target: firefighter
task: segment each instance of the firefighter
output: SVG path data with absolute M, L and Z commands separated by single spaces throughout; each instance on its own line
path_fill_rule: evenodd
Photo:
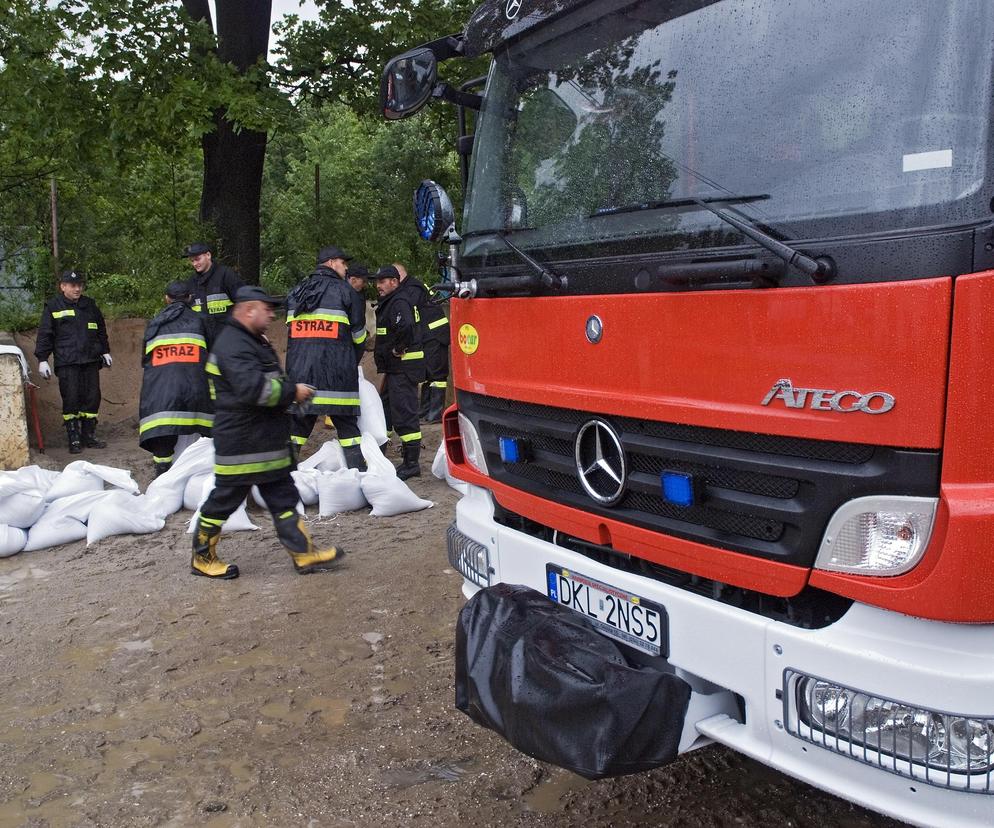
M 208 348 L 210 348 L 224 322 L 228 319 L 235 294 L 244 283 L 234 271 L 226 265 L 214 262 L 211 248 L 205 242 L 196 242 L 185 247 L 183 256 L 189 260 L 194 272 L 190 279 L 191 307 L 193 311 L 201 315 L 204 321 L 207 337 Z
M 219 579 L 238 577 L 238 566 L 226 564 L 218 558 L 216 548 L 224 521 L 241 505 L 254 484 L 271 512 L 278 537 L 289 553 L 297 573 L 304 574 L 321 569 L 345 556 L 338 548 L 316 549 L 296 506 L 299 497 L 290 473 L 295 466 L 290 437 L 290 404 L 306 402 L 315 392 L 308 385 L 294 382 L 281 368 L 278 357 L 265 335 L 280 302 L 255 285 L 239 288 L 231 318 L 221 330 L 209 356 L 206 368 L 215 402 L 213 434 L 215 450 L 215 486 L 201 508 L 201 514 L 193 537 L 192 574 Z
M 382 396 L 392 427 L 402 442 L 403 460 L 397 471 L 398 477 L 403 480 L 420 475 L 421 435 L 418 418 L 418 385 L 425 377 L 424 353 L 421 347 L 421 334 L 416 307 L 412 301 L 410 291 L 401 289 L 401 275 L 395 264 L 382 267 L 375 275 L 377 289 L 380 299 L 376 312 L 376 338 L 374 352 L 375 363 L 379 373 L 385 374 Z
M 425 363 L 426 378 L 421 387 L 419 413 L 419 418 L 429 423 L 440 423 L 444 407 L 449 368 L 449 323 L 444 310 L 434 291 L 417 278 L 408 275 L 405 267 L 399 263 L 393 264 L 401 275 L 401 288 L 410 292 L 421 328 Z
M 207 357 L 205 325 L 200 315 L 193 312 L 189 306 L 191 299 L 188 283 L 175 281 L 167 286 L 165 296 L 166 307 L 149 322 L 144 333 L 142 360 L 143 374 L 140 401 L 139 445 L 151 453 L 156 477 L 168 470 L 172 462 L 178 435 L 187 434 L 210 435 L 213 418 L 213 409 L 204 368 Z
M 96 438 L 97 417 L 101 399 L 98 370 L 112 365 L 105 323 L 102 315 L 94 300 L 82 295 L 86 280 L 80 272 L 73 270 L 61 274 L 59 287 L 60 295 L 48 301 L 43 310 L 36 341 L 35 354 L 39 362 L 39 374 L 47 380 L 53 375 L 47 359 L 54 353 L 55 373 L 58 377 L 64 422 L 67 433 L 70 454 L 79 454 L 83 448 L 106 448 L 106 443 Z
M 328 245 L 318 252 L 316 270 L 291 291 L 287 298 L 287 324 L 288 328 L 287 369 L 296 378 L 314 387 L 316 392 L 306 405 L 298 406 L 294 413 L 292 438 L 297 447 L 305 444 L 319 415 L 330 415 L 348 466 L 365 472 L 358 418 L 360 406 L 357 368 L 367 339 L 364 304 L 361 298 L 345 279 L 350 257 L 338 247 Z

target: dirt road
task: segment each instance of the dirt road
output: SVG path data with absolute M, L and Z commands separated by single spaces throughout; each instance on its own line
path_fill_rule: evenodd
M 338 571 L 296 576 L 265 515 L 250 509 L 263 529 L 223 537 L 221 555 L 240 566 L 242 577 L 231 582 L 211 582 L 189 576 L 188 512 L 179 512 L 155 535 L 110 538 L 87 548 L 81 543 L 0 560 L 0 688 L 6 713 L 0 723 L 0 826 L 457 826 L 683 825 L 688 826 L 880 826 L 890 823 L 717 747 L 707 748 L 654 773 L 593 783 L 528 759 L 453 708 L 453 622 L 461 600 L 460 579 L 446 563 L 443 531 L 452 519 L 456 494 L 431 476 L 412 481 L 414 490 L 438 505 L 421 513 L 379 519 L 360 513 L 311 522 L 316 538 L 338 542 L 351 552 Z M 132 468 L 143 489 L 149 478 L 148 457 L 136 448 L 133 429 L 121 422 L 107 450 L 87 452 L 85 458 Z M 438 444 L 438 426 L 426 428 L 427 458 Z M 70 459 L 61 449 L 51 449 L 47 459 L 58 468 Z

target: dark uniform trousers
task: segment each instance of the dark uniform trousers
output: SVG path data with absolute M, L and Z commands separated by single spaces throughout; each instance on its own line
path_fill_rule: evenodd
M 336 430 L 339 443 L 344 447 L 358 445 L 361 440 L 361 434 L 358 424 L 358 416 L 335 413 L 328 414 Z M 303 413 L 304 407 L 298 405 L 294 407 L 291 431 L 293 442 L 298 446 L 303 446 L 312 432 L 317 419 L 319 415 Z
M 250 493 L 252 485 L 237 485 L 218 483 L 201 507 L 201 520 L 208 525 L 221 526 L 238 508 Z M 260 495 L 275 519 L 288 517 L 287 513 L 295 511 L 299 498 L 299 494 L 289 473 L 285 477 L 269 482 L 257 484 Z
M 62 402 L 63 420 L 67 421 L 77 418 L 97 418 L 101 400 L 99 381 L 100 362 L 91 362 L 82 364 L 56 365 L 56 370 Z
M 381 397 L 387 418 L 387 428 L 396 432 L 403 443 L 422 439 L 419 422 L 418 401 L 418 390 L 419 380 L 410 374 L 400 373 L 387 373 L 385 377 L 384 390 Z

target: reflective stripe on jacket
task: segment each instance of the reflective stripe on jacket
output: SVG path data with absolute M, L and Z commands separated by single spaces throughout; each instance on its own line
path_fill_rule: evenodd
M 71 302 L 61 294 L 45 303 L 39 325 L 35 348 L 35 355 L 39 361 L 47 361 L 54 352 L 54 368 L 57 373 L 60 366 L 101 362 L 101 355 L 109 352 L 109 345 L 103 317 L 94 300 L 84 295 L 76 302 Z
M 410 303 L 410 293 L 399 288 L 379 301 L 376 312 L 377 333 L 374 351 L 374 358 L 377 369 L 380 373 L 401 373 L 409 375 L 419 382 L 425 378 L 425 363 L 421 327 L 418 321 L 417 308 Z

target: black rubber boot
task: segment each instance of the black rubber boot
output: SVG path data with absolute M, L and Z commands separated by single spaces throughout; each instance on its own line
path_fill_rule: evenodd
M 70 454 L 79 454 L 82 450 L 80 423 L 78 419 L 72 419 L 65 422 L 68 439 L 69 451 Z
M 216 550 L 221 532 L 221 526 L 205 523 L 201 519 L 193 536 L 193 552 L 191 562 L 191 574 L 217 579 L 233 579 L 239 576 L 238 566 L 226 564 L 218 558 Z
M 431 387 L 429 390 L 429 403 L 426 415 L 422 419 L 428 423 L 441 423 L 445 404 L 446 387 Z
M 278 537 L 288 551 L 298 574 L 307 574 L 328 568 L 331 564 L 336 563 L 345 555 L 344 550 L 334 547 L 322 550 L 315 548 L 303 519 L 296 512 L 291 510 L 281 515 L 274 515 L 274 521 Z
M 343 447 L 344 457 L 348 468 L 356 469 L 361 472 L 367 471 L 367 465 L 359 445 Z
M 397 475 L 400 480 L 406 480 L 412 477 L 417 477 L 421 475 L 421 471 L 419 461 L 421 448 L 420 439 L 403 444 L 403 460 L 401 465 L 397 469 Z
M 98 421 L 94 418 L 85 418 L 81 420 L 82 436 L 82 443 L 84 447 L 101 449 L 107 446 L 106 442 L 97 439 L 95 432 Z

